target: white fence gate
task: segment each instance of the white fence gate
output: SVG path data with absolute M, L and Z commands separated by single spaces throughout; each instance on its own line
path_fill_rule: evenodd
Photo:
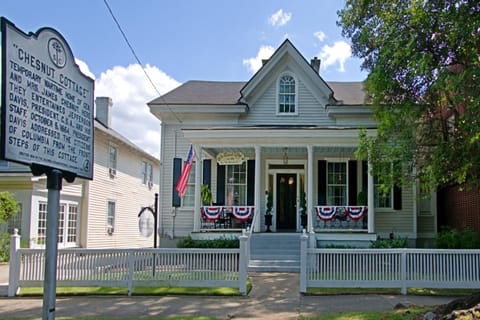
M 156 287 L 172 286 L 195 287 L 238 287 L 241 294 L 246 295 L 247 267 L 247 236 L 240 236 L 240 249 L 62 249 L 58 251 L 57 266 L 57 286 L 89 286 L 122 287 L 128 288 L 128 294 L 131 295 L 135 287 Z M 45 257 L 43 249 L 19 249 L 19 235 L 13 235 L 11 245 L 9 285 L 8 296 L 14 296 L 17 292 L 19 287 L 36 286 L 43 286 Z
M 349 288 L 401 288 L 402 294 L 407 294 L 407 288 L 470 288 L 475 289 L 480 288 L 480 250 L 454 250 L 432 249 L 315 249 L 307 248 L 308 236 L 302 234 L 301 249 L 301 271 L 300 292 L 306 292 L 308 287 Z

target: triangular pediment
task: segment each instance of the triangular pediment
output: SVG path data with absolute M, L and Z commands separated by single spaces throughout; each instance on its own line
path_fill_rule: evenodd
M 241 90 L 242 102 L 251 103 L 265 91 L 270 83 L 282 72 L 287 71 L 293 72 L 299 76 L 318 101 L 334 101 L 333 95 L 333 91 L 318 73 L 293 45 L 287 38 L 282 44 L 252 77 Z

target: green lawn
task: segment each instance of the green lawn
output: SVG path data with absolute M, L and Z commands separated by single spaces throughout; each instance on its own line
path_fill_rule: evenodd
M 301 316 L 297 319 L 302 320 L 411 320 L 415 319 L 415 316 L 419 314 L 425 314 L 429 309 L 421 307 L 411 307 L 407 309 L 401 309 L 383 312 L 354 312 L 350 313 L 328 314 L 321 315 L 312 317 L 307 317 Z

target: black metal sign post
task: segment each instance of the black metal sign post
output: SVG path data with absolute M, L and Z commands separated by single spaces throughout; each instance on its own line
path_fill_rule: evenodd
M 43 299 L 42 320 L 55 320 L 56 283 L 57 265 L 58 247 L 57 243 L 58 235 L 58 217 L 60 205 L 60 192 L 62 188 L 62 178 L 64 178 L 69 182 L 73 182 L 75 178 L 75 174 L 71 173 L 65 173 L 60 170 L 40 165 L 31 164 L 31 170 L 33 175 L 38 176 L 43 174 L 47 174 L 47 184 L 48 194 L 46 231 L 45 254 L 44 286 Z
M 153 249 L 157 248 L 158 227 L 158 193 L 155 193 L 153 210 L 151 206 L 143 207 L 142 208 L 138 215 L 139 219 L 145 211 L 149 211 L 153 214 L 154 220 L 154 240 Z M 153 256 L 152 265 L 152 269 L 153 275 L 155 278 L 156 266 L 156 256 L 154 252 Z

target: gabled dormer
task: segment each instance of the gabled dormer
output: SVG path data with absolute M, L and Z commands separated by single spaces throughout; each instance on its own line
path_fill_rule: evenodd
M 297 104 L 293 105 L 297 101 L 299 80 L 300 79 L 319 102 L 336 103 L 333 95 L 333 91 L 325 81 L 319 75 L 320 60 L 315 58 L 309 63 L 292 44 L 287 38 L 282 44 L 273 54 L 270 59 L 264 61 L 263 65 L 245 85 L 241 90 L 241 101 L 248 104 L 253 104 L 265 92 L 272 82 L 276 82 L 277 114 L 298 114 Z

